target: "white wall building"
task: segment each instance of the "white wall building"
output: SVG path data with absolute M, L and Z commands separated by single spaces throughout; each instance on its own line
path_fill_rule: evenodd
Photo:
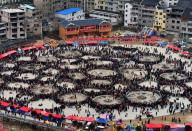
M 7 39 L 22 39 L 27 37 L 26 33 L 25 22 L 25 12 L 23 10 L 19 9 L 2 9 L 1 12 L 1 19 L 3 23 L 4 21 L 7 25 L 7 31 L 6 33 Z
M 176 6 L 179 0 L 162 0 L 163 4 L 166 8 L 173 6 Z
M 126 3 L 125 5 L 124 18 L 124 26 L 127 27 L 137 27 L 138 25 L 139 11 L 139 5 L 137 4 Z
M 81 8 L 70 8 L 68 9 L 56 12 L 55 15 L 56 18 L 67 20 L 81 20 L 85 19 L 85 14 Z
M 27 36 L 28 37 L 36 35 L 37 37 L 37 35 L 41 36 L 42 34 L 42 15 L 40 11 L 35 7 L 25 4 L 24 5 L 20 5 L 19 8 L 24 11 L 25 11 L 26 22 L 26 26 Z
M 20 0 L 0 0 L 0 5 L 6 4 L 9 3 L 13 3 L 20 2 Z
M 106 11 L 98 10 L 92 10 L 89 15 L 90 17 L 95 18 L 101 19 L 105 20 L 109 22 L 114 26 L 115 25 L 117 25 L 121 23 L 123 19 L 121 15 L 118 13 Z
M 6 40 L 6 23 L 0 22 L 0 44 L 4 41 Z

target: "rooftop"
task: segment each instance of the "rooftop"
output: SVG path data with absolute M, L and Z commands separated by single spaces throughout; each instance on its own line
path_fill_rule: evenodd
M 18 13 L 25 12 L 23 10 L 19 9 L 2 9 L 1 11 L 9 13 Z
M 183 17 L 188 20 L 192 20 L 192 8 L 186 8 L 182 16 Z
M 140 3 L 143 5 L 150 6 L 154 6 L 154 7 L 158 5 L 160 0 L 144 0 Z
M 78 12 L 82 9 L 80 8 L 70 8 L 68 9 L 67 9 L 56 12 L 56 14 L 65 15 L 66 15 Z
M 192 0 L 179 0 L 179 1 L 176 6 L 176 8 L 184 9 L 188 8 L 192 8 Z
M 81 20 L 69 21 L 65 20 L 62 22 L 60 23 L 65 27 L 66 27 L 70 25 L 83 26 L 97 25 L 101 24 L 104 20 L 100 19 L 84 19 L 86 20 Z
M 27 9 L 34 10 L 36 8 L 32 6 L 27 4 L 20 5 L 21 8 L 26 8 Z
M 89 13 L 92 14 L 100 14 L 104 16 L 104 15 L 111 16 L 118 16 L 120 14 L 116 12 L 106 11 L 96 9 L 94 10 L 93 10 Z

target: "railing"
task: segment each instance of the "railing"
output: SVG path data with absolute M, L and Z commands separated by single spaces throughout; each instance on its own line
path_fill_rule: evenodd
M 51 129 L 57 131 L 64 131 L 65 129 L 61 127 L 49 125 L 47 124 L 42 123 L 44 122 L 40 122 L 33 120 L 31 120 L 19 117 L 12 115 L 0 113 L 0 117 L 2 117 L 4 119 L 8 119 L 14 121 L 16 121 L 26 124 L 34 125 L 41 128 Z
M 110 32 L 111 30 L 111 28 L 106 28 L 108 27 L 104 28 L 99 28 L 99 32 Z

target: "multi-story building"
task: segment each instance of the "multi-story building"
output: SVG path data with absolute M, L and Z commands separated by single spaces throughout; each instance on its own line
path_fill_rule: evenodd
M 130 3 L 132 1 L 133 2 L 137 2 L 137 0 L 134 1 L 130 0 L 119 0 L 118 3 L 118 8 L 119 12 L 124 13 L 125 9 L 125 5 L 126 3 Z
M 192 37 L 192 8 L 187 8 L 184 12 L 181 19 L 181 29 L 180 33 L 181 37 L 190 38 Z
M 82 5 L 82 1 L 84 0 L 65 0 L 67 3 L 67 8 L 81 7 Z
M 98 0 L 82 0 L 82 7 L 86 13 L 87 12 L 92 11 L 94 8 L 95 10 L 95 2 Z
M 141 3 L 140 9 L 139 24 L 141 27 L 146 27 L 144 26 L 151 27 L 153 26 L 153 20 L 156 9 L 159 4 L 159 0 L 143 0 Z
M 6 42 L 6 23 L 0 22 L 0 44 L 4 42 L 5 40 Z
M 159 32 L 165 32 L 166 28 L 166 13 L 163 9 L 159 8 L 160 9 L 157 8 L 154 15 L 153 28 L 154 29 Z
M 54 17 L 56 11 L 59 11 L 64 9 L 78 7 L 82 7 L 83 4 L 82 3 L 83 0 L 33 0 L 34 4 L 42 13 L 44 17 L 49 17 L 49 19 L 52 15 Z
M 137 28 L 138 26 L 138 22 L 140 14 L 139 10 L 140 6 L 140 1 L 131 1 L 133 2 L 126 3 L 124 9 L 125 7 L 124 14 L 124 26 L 126 27 L 133 28 Z
M 122 18 L 121 14 L 114 12 L 99 10 L 94 10 L 90 11 L 89 17 L 90 16 L 92 18 L 96 18 L 105 20 L 111 23 L 113 26 L 118 25 L 121 23 L 122 23 L 123 18 Z
M 104 37 L 109 36 L 112 30 L 112 27 L 110 23 L 105 21 L 106 20 L 98 19 L 84 19 L 86 20 L 69 21 L 64 21 L 60 23 L 59 28 L 59 36 L 64 40 L 77 39 L 78 37 L 85 36 L 90 36 L 94 37 L 95 36 L 99 36 Z
M 67 8 L 67 1 L 65 0 L 33 0 L 34 4 L 42 13 L 44 17 L 50 17 L 55 15 L 53 14 L 57 11 L 62 10 Z
M 69 20 L 80 20 L 85 19 L 85 14 L 81 8 L 67 8 L 69 9 L 62 10 L 55 13 L 55 17 L 60 19 Z
M 162 3 L 165 7 L 166 8 L 174 6 L 176 6 L 179 0 L 162 0 Z
M 174 5 L 171 9 L 167 9 L 167 24 L 166 29 L 169 34 L 179 35 L 181 30 L 181 20 L 182 16 L 187 8 L 192 8 L 192 1 L 190 0 L 179 0 L 179 1 L 175 7 Z
M 24 5 L 20 5 L 19 8 L 20 9 L 24 11 L 25 13 L 26 21 L 26 25 L 27 37 L 30 37 L 35 35 L 35 36 L 39 35 L 40 37 L 42 34 L 42 16 L 40 11 L 35 7 L 25 4 Z
M 2 5 L 12 3 L 17 3 L 21 1 L 22 0 L 0 0 L 0 5 Z
M 25 12 L 23 10 L 19 9 L 2 9 L 1 12 L 1 18 L 2 22 L 3 22 L 7 24 L 7 28 L 6 35 L 7 39 L 23 39 L 27 37 L 25 25 Z
M 95 3 L 95 9 L 98 9 L 108 11 L 119 12 L 119 7 L 118 9 L 119 5 L 118 6 L 119 2 L 120 1 L 114 0 L 96 0 Z

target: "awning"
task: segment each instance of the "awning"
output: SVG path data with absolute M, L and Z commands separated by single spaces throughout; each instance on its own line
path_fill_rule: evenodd
M 184 125 L 188 126 L 191 126 L 192 128 L 192 122 L 187 123 Z
M 146 128 L 159 129 L 163 128 L 163 124 L 146 124 L 145 126 Z
M 95 121 L 95 118 L 91 117 L 84 117 L 83 120 L 88 122 L 92 122 Z
M 41 115 L 48 117 L 51 113 L 44 111 L 43 112 L 42 110 Z
M 60 119 L 63 117 L 61 114 L 52 114 L 53 118 Z
M 4 107 L 7 107 L 11 104 L 3 101 L 0 101 L 0 105 Z
M 44 48 L 43 44 L 38 44 L 40 45 L 29 46 L 31 47 L 25 47 L 21 49 L 25 51 L 29 50 L 41 48 Z
M 72 115 L 68 115 L 70 116 L 66 116 L 65 119 L 69 120 L 78 121 L 83 121 L 92 122 L 96 120 L 92 117 L 80 117 Z
M 27 107 L 23 106 L 24 107 L 19 108 L 19 110 L 25 112 L 29 112 L 31 109 Z
M 2 59 L 17 52 L 16 50 L 11 50 L 13 51 L 9 51 L 5 53 L 0 55 L 0 59 Z
M 179 54 L 183 55 L 191 55 L 188 51 L 184 51 Z
M 71 115 L 68 116 L 64 118 L 68 119 L 66 120 L 75 120 L 77 116 Z
M 34 109 L 36 110 L 32 110 L 38 114 L 41 114 L 42 110 L 38 109 Z
M 173 123 L 169 124 L 165 124 L 171 127 L 169 128 L 184 128 L 186 126 L 183 124 L 178 124 Z
M 171 44 L 166 47 L 172 49 L 176 51 L 180 51 L 181 49 L 175 45 Z

